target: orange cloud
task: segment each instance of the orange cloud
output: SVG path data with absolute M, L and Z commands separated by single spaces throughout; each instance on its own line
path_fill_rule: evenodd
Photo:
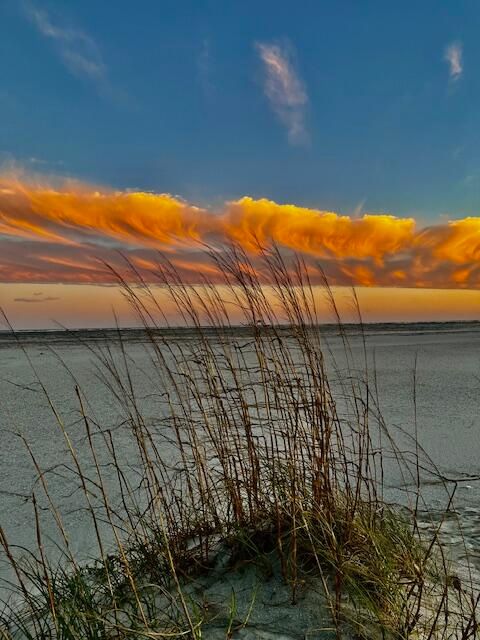
M 319 257 L 352 258 L 371 258 L 380 261 L 388 254 L 398 253 L 410 246 L 414 237 L 415 221 L 411 219 L 401 219 L 388 215 L 366 215 L 360 219 L 354 219 L 334 213 L 309 209 L 292 205 L 280 205 L 266 199 L 256 200 L 246 197 L 229 205 L 226 223 L 226 229 L 229 236 L 248 249 L 255 250 L 257 240 L 263 244 L 273 241 L 283 246 Z
M 116 279 L 105 263 L 120 271 L 125 265 L 119 251 L 140 268 L 155 272 L 159 249 L 167 254 L 188 281 L 194 282 L 206 277 L 216 281 L 222 280 L 218 270 L 207 258 L 202 248 L 204 242 L 221 252 L 227 243 L 236 242 L 256 259 L 260 248 L 275 242 L 278 247 L 303 254 L 313 279 L 320 279 L 319 263 L 333 284 L 355 284 L 365 286 L 456 288 L 480 288 L 480 218 L 467 218 L 418 230 L 414 218 L 369 214 L 357 219 L 331 212 L 247 197 L 228 203 L 219 212 L 197 207 L 171 195 L 110 190 L 75 181 L 49 182 L 20 175 L 0 175 L 0 282 L 21 282 L 110 283 Z
M 67 243 L 103 236 L 120 242 L 156 246 L 160 243 L 169 244 L 176 239 L 201 239 L 214 220 L 204 211 L 165 194 L 160 194 L 101 191 L 80 183 L 67 183 L 59 190 L 6 177 L 0 179 L 0 233 L 19 237 L 52 240 Z
M 469 217 L 464 219 L 450 222 L 446 225 L 442 227 L 431 227 L 420 233 L 417 239 L 417 243 L 421 249 L 429 248 L 433 256 L 439 260 L 451 262 L 456 264 L 475 263 L 480 259 L 480 218 Z

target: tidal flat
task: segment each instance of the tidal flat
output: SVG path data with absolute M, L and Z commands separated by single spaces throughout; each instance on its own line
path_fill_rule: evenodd
M 213 459 L 212 474 L 225 475 L 219 451 L 206 450 L 213 427 L 227 440 L 230 421 L 244 420 L 258 440 L 253 449 L 238 439 L 233 444 L 240 466 L 259 465 L 251 457 L 265 455 L 262 464 L 274 456 L 264 434 L 279 428 L 293 406 L 297 428 L 309 433 L 308 404 L 315 403 L 319 388 L 312 388 L 311 372 L 305 372 L 305 337 L 285 326 L 263 336 L 260 328 L 233 327 L 224 332 L 186 329 L 156 330 L 153 336 L 141 330 L 127 331 L 3 333 L 0 340 L 0 524 L 11 546 L 39 555 L 39 522 L 42 548 L 50 567 L 72 561 L 64 549 L 82 566 L 93 568 L 99 560 L 99 538 L 106 557 L 118 552 L 118 536 L 127 540 L 140 525 L 132 520 L 148 513 L 148 528 L 154 527 L 151 509 L 157 498 L 150 485 L 173 484 L 169 503 L 171 521 L 183 518 L 177 502 L 189 480 L 189 460 L 181 483 L 174 474 L 191 454 L 191 439 L 182 454 L 178 446 L 187 436 L 174 434 L 180 418 L 187 422 L 205 460 Z M 480 327 L 470 323 L 370 326 L 363 329 L 348 326 L 342 336 L 334 326 L 320 330 L 325 370 L 335 402 L 335 419 L 350 426 L 361 416 L 368 423 L 370 455 L 382 455 L 382 462 L 354 499 L 365 499 L 364 491 L 372 489 L 378 504 L 391 506 L 407 520 L 414 510 L 418 535 L 438 539 L 454 578 L 477 586 L 480 563 L 479 469 Z M 182 591 L 196 606 L 184 605 L 177 633 L 188 631 L 192 637 L 280 637 L 324 637 L 359 633 L 324 614 L 316 636 L 313 613 L 320 597 L 324 611 L 330 611 L 325 594 L 304 586 L 312 569 L 293 577 L 277 555 L 278 532 L 274 533 L 268 507 L 249 505 L 263 538 L 259 542 L 239 504 L 234 527 L 228 529 L 223 556 L 235 559 L 219 574 L 219 550 L 209 556 L 207 537 L 218 539 L 214 518 L 232 518 L 220 508 L 213 519 L 206 512 L 193 523 L 191 512 L 182 528 L 192 533 L 185 555 L 216 569 L 207 578 L 196 575 L 194 587 L 182 583 Z M 343 434 L 348 444 L 347 477 L 340 478 L 332 496 L 348 491 L 359 452 L 354 435 Z M 277 454 L 301 461 L 303 454 L 287 451 L 291 438 L 283 433 Z M 248 534 L 250 551 L 238 549 L 242 517 Z M 4 579 L 12 580 L 12 565 L 4 555 L 0 566 Z M 109 624 L 129 637 L 128 616 Z M 208 614 L 198 612 L 199 601 L 212 600 Z M 283 542 L 291 566 L 291 531 Z M 281 351 L 290 371 L 272 361 Z M 249 503 L 252 487 L 236 497 Z M 218 422 L 222 411 L 232 413 L 226 423 Z M 195 616 L 211 621 L 198 626 L 190 619 Z M 5 582 L 2 591 L 4 601 L 12 598 Z M 194 377 L 196 393 L 175 386 L 190 386 Z M 136 421 L 144 430 L 142 451 Z M 223 605 L 215 604 L 212 592 L 220 593 Z M 265 482 L 282 487 L 280 476 Z M 104 495 L 108 495 L 110 516 L 106 515 Z M 154 477 L 162 459 L 161 481 Z M 304 540 L 294 554 L 306 553 Z M 295 380 L 280 390 L 290 374 Z M 294 633 L 304 623 L 304 636 Z M 56 510 L 61 513 L 62 527 L 58 526 Z M 326 575 L 332 594 L 336 587 Z M 203 582 L 204 588 L 200 598 L 197 586 Z M 300 448 L 309 444 L 302 435 Z M 251 566 L 259 557 L 261 568 Z M 304 536 L 309 527 L 301 521 Z M 373 633 L 368 624 L 362 631 Z M 179 406 L 189 398 L 190 406 Z M 271 376 L 266 388 L 266 372 Z

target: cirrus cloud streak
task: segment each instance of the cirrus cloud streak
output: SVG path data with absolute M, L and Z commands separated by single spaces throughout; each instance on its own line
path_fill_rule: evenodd
M 454 42 L 447 46 L 445 51 L 444 58 L 448 64 L 449 68 L 449 75 L 452 80 L 455 81 L 459 80 L 463 73 L 462 48 L 462 44 L 458 42 Z
M 307 92 L 301 79 L 294 67 L 292 60 L 292 46 L 281 46 L 277 44 L 257 42 L 256 48 L 263 65 L 264 75 L 264 91 L 274 112 L 287 129 L 288 138 L 291 144 L 304 144 L 309 140 L 305 124 L 305 109 L 308 102 Z

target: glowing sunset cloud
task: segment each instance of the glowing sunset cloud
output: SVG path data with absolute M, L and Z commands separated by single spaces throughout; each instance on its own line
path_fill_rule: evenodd
M 220 211 L 213 212 L 193 205 L 171 195 L 109 190 L 74 181 L 53 182 L 6 174 L 0 177 L 0 282 L 21 282 L 108 283 L 115 280 L 103 263 L 122 268 L 122 253 L 140 269 L 155 270 L 159 250 L 167 254 L 188 282 L 197 282 L 204 276 L 216 280 L 219 274 L 201 247 L 204 242 L 220 251 L 227 243 L 236 242 L 255 257 L 259 247 L 275 242 L 278 246 L 304 255 L 313 281 L 320 281 L 320 264 L 333 285 L 351 284 L 374 286 L 480 289 L 480 218 L 467 218 L 419 229 L 412 218 L 367 214 L 358 219 L 330 212 L 246 197 L 226 204 Z
M 414 233 L 415 223 L 413 219 L 400 219 L 387 215 L 366 215 L 356 220 L 330 212 L 319 211 L 291 205 L 280 205 L 264 199 L 258 200 L 244 198 L 229 206 L 225 223 L 228 236 L 234 239 L 247 249 L 254 250 L 257 238 L 263 245 L 273 241 L 288 248 L 320 257 L 371 259 L 380 263 L 386 255 L 398 253 L 407 248 L 412 242 Z

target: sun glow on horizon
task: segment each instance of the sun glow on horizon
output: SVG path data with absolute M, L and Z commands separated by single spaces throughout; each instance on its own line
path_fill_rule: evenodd
M 0 284 L 0 305 L 15 329 L 94 328 L 109 328 L 118 325 L 125 328 L 139 326 L 139 319 L 123 296 L 121 288 L 117 286 L 57 284 L 46 284 L 39 288 L 30 284 Z M 388 322 L 471 321 L 480 320 L 480 290 L 452 290 L 368 287 L 356 287 L 356 292 L 363 321 L 367 323 Z M 351 287 L 332 287 L 343 322 L 358 322 L 358 315 L 354 305 Z M 317 285 L 314 289 L 320 323 L 334 323 L 335 319 L 323 287 Z M 171 324 L 180 327 L 184 322 L 167 296 L 155 285 L 153 290 Z M 244 320 L 233 305 L 228 305 L 232 323 L 242 324 Z M 268 299 L 273 300 L 272 296 L 267 294 Z M 229 296 L 223 292 L 226 300 Z M 157 320 L 162 324 L 162 317 Z

